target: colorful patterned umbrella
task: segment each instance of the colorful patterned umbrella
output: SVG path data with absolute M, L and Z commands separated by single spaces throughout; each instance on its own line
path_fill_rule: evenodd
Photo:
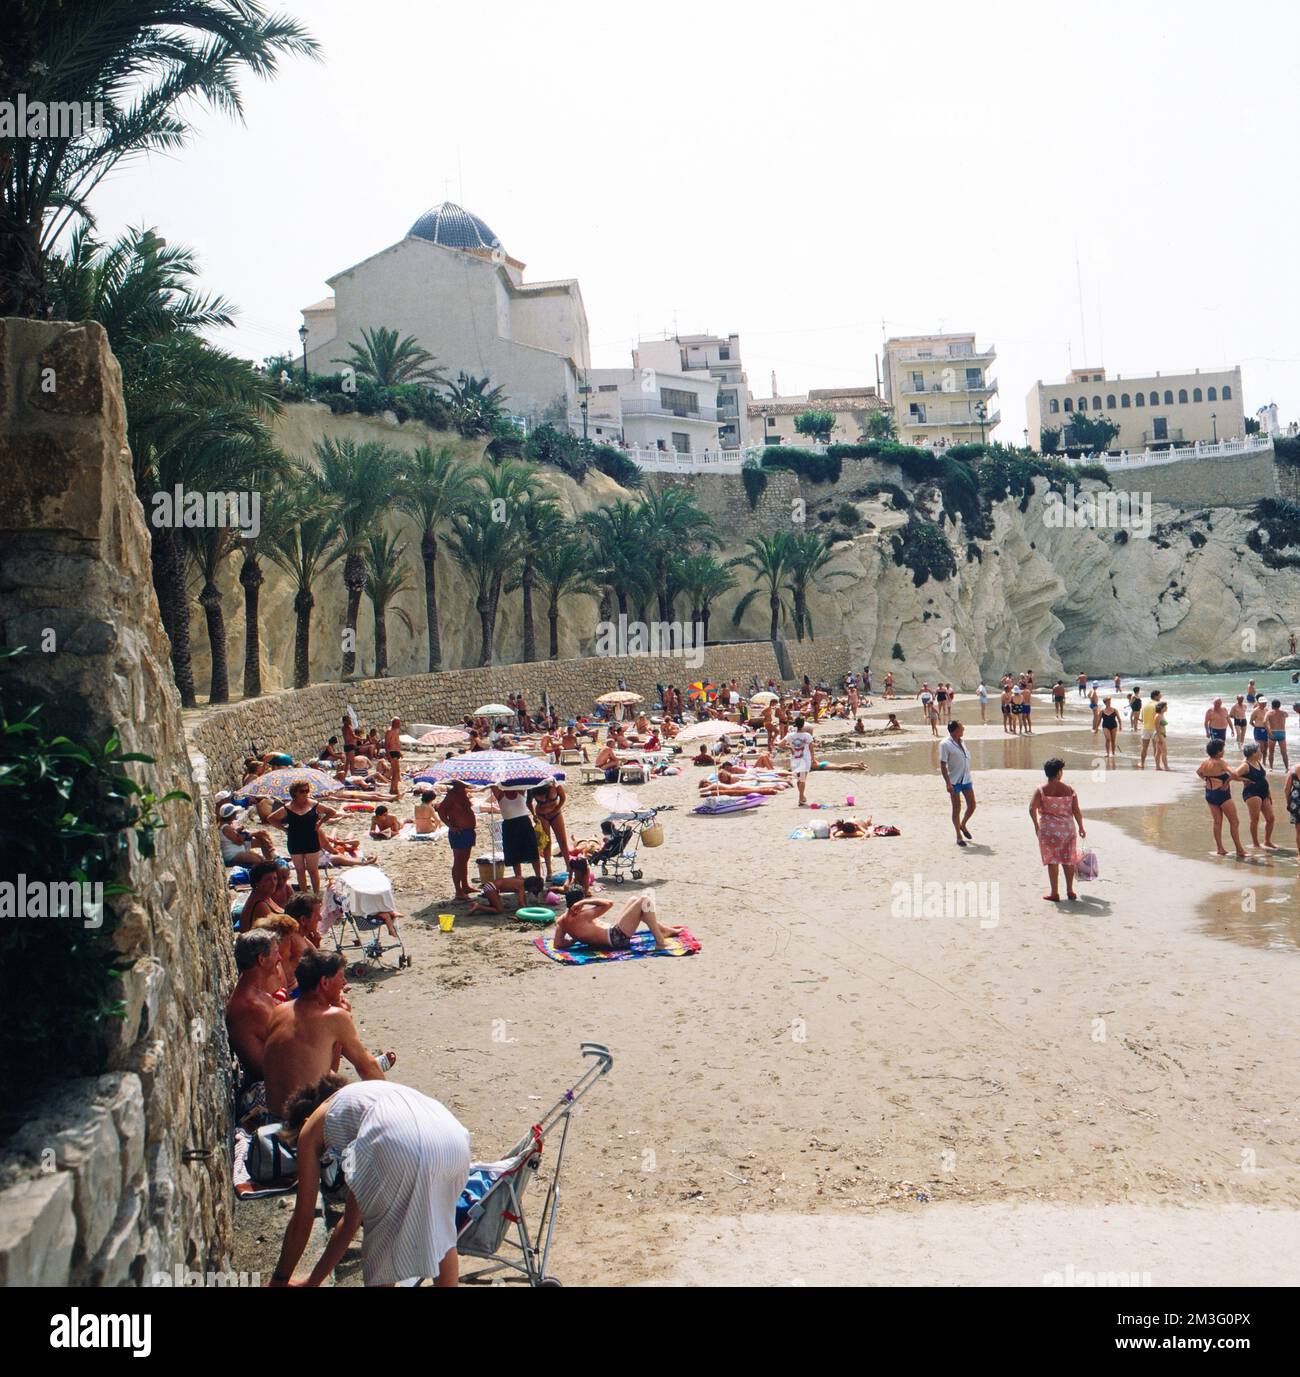
M 277 768 L 262 775 L 241 790 L 244 796 L 267 797 L 282 802 L 289 801 L 291 787 L 298 782 L 306 782 L 310 785 L 313 796 L 337 792 L 344 786 L 332 776 L 322 771 L 308 767 Z
M 468 733 L 462 728 L 443 726 L 436 726 L 415 739 L 418 745 L 438 747 L 464 744 L 468 739 Z
M 416 782 L 459 781 L 470 786 L 532 786 L 551 778 L 563 778 L 563 770 L 543 759 L 512 752 L 482 751 L 465 753 L 437 763 L 416 776 Z

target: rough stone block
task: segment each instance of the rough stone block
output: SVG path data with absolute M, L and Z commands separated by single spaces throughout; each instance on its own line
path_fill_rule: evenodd
M 67 1172 L 52 1172 L 15 1182 L 0 1193 L 0 1288 L 67 1285 L 76 1234 L 76 1223 L 73 1210 L 74 1180 Z
M 100 351 L 104 344 L 103 332 L 83 325 L 68 330 L 41 352 L 28 395 L 28 404 L 36 409 L 71 416 L 98 416 L 104 408 L 104 369 Z

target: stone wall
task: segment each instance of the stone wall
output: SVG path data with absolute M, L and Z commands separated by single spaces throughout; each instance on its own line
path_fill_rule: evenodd
M 770 641 L 708 646 L 698 668 L 686 660 L 655 657 L 593 657 L 449 671 L 443 673 L 321 684 L 188 714 L 187 732 L 196 775 L 215 789 L 239 783 L 245 754 L 275 747 L 301 759 L 310 758 L 338 728 L 345 706 L 353 706 L 365 725 L 383 726 L 395 715 L 407 722 L 456 723 L 483 703 L 502 701 L 511 691 L 522 691 L 529 705 L 539 705 L 544 688 L 561 713 L 590 710 L 596 697 L 615 688 L 620 679 L 652 703 L 658 683 L 671 683 L 683 688 L 701 677 L 712 680 L 736 678 L 746 690 L 754 677 L 782 681 L 777 659 Z M 786 645 L 796 672 L 838 678 L 849 669 L 844 641 Z
M 1300 462 L 1279 459 L 1275 465 L 1275 474 L 1279 496 L 1292 503 L 1300 503 Z
M 168 803 L 153 860 L 144 860 L 132 845 L 118 878 L 135 892 L 109 901 L 118 920 L 111 939 L 125 963 L 121 993 L 126 1008 L 102 1075 L 53 1087 L 0 1154 L 0 1284 L 140 1284 L 156 1271 L 220 1269 L 228 1252 L 231 1194 L 226 1162 L 231 1084 L 222 1005 L 233 966 L 225 889 L 211 829 L 194 803 Z M 133 487 L 118 369 L 100 325 L 3 320 L 0 328 L 0 645 L 30 649 L 3 669 L 5 683 L 43 697 L 49 725 L 76 738 L 103 741 L 116 732 L 125 751 L 147 753 L 157 764 L 125 767 L 159 796 L 175 788 L 194 795 L 179 707 L 152 584 L 148 535 Z
M 1249 507 L 1264 498 L 1278 496 L 1278 469 L 1271 449 L 1252 454 L 1215 459 L 1189 459 L 1166 465 L 1135 468 L 1129 473 L 1120 468 L 1112 470 L 1112 484 L 1115 489 L 1150 493 L 1154 500 L 1186 508 L 1210 507 Z
M 792 501 L 802 496 L 799 477 L 789 472 L 769 469 L 765 486 L 752 509 L 742 480 L 738 475 L 710 474 L 687 475 L 657 474 L 647 476 L 647 483 L 661 489 L 673 486 L 687 488 L 697 507 L 712 519 L 719 535 L 730 546 L 742 545 L 747 539 L 792 529 Z

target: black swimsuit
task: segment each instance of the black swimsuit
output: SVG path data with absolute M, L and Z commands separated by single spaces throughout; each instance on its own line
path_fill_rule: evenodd
M 1270 796 L 1270 788 L 1266 772 L 1262 767 L 1249 766 L 1246 773 L 1246 782 L 1242 795 L 1243 799 L 1257 798 L 1261 800 L 1267 800 Z
M 311 855 L 320 851 L 320 844 L 317 833 L 319 824 L 317 808 L 314 804 L 306 814 L 299 814 L 287 809 L 285 822 L 289 855 Z
M 1205 792 L 1205 801 L 1210 805 L 1221 806 L 1232 798 L 1230 787 L 1210 788 L 1207 781 Z M 1225 772 L 1219 775 L 1208 777 L 1227 783 L 1230 779 L 1230 775 Z
M 1103 728 L 1109 730 L 1117 728 L 1119 724 L 1119 714 L 1113 711 L 1108 713 L 1104 711 L 1101 715 L 1100 722 Z

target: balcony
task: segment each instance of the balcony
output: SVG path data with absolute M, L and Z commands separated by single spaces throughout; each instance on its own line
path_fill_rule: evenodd
M 899 428 L 907 428 L 927 426 L 954 426 L 978 428 L 981 424 L 980 417 L 976 413 L 973 405 L 950 407 L 925 405 L 919 414 L 901 411 L 896 412 L 896 420 Z M 984 417 L 983 424 L 986 431 L 1000 423 L 1000 412 L 995 412 Z
M 977 395 L 997 393 L 998 389 L 997 379 L 984 378 L 979 384 L 970 383 L 963 376 L 954 378 L 948 386 L 948 380 L 933 382 L 924 382 L 919 386 L 911 378 L 902 384 L 900 391 L 903 395 L 930 395 L 947 393 Z
M 1153 431 L 1144 431 L 1141 437 L 1143 446 L 1148 447 L 1153 445 L 1184 442 L 1184 432 L 1182 428 L 1167 428 L 1165 433 L 1161 435 Z
M 996 356 L 995 346 L 990 345 L 979 347 L 953 345 L 926 350 L 913 348 L 891 352 L 890 359 L 896 362 L 942 363 L 946 364 L 963 362 L 992 361 Z M 956 352 L 963 349 L 967 352 Z
M 719 419 L 716 407 L 703 406 L 693 409 L 682 406 L 666 406 L 660 399 L 651 397 L 631 397 L 623 396 L 621 407 L 623 416 L 648 416 L 671 417 L 704 423 L 714 423 Z

